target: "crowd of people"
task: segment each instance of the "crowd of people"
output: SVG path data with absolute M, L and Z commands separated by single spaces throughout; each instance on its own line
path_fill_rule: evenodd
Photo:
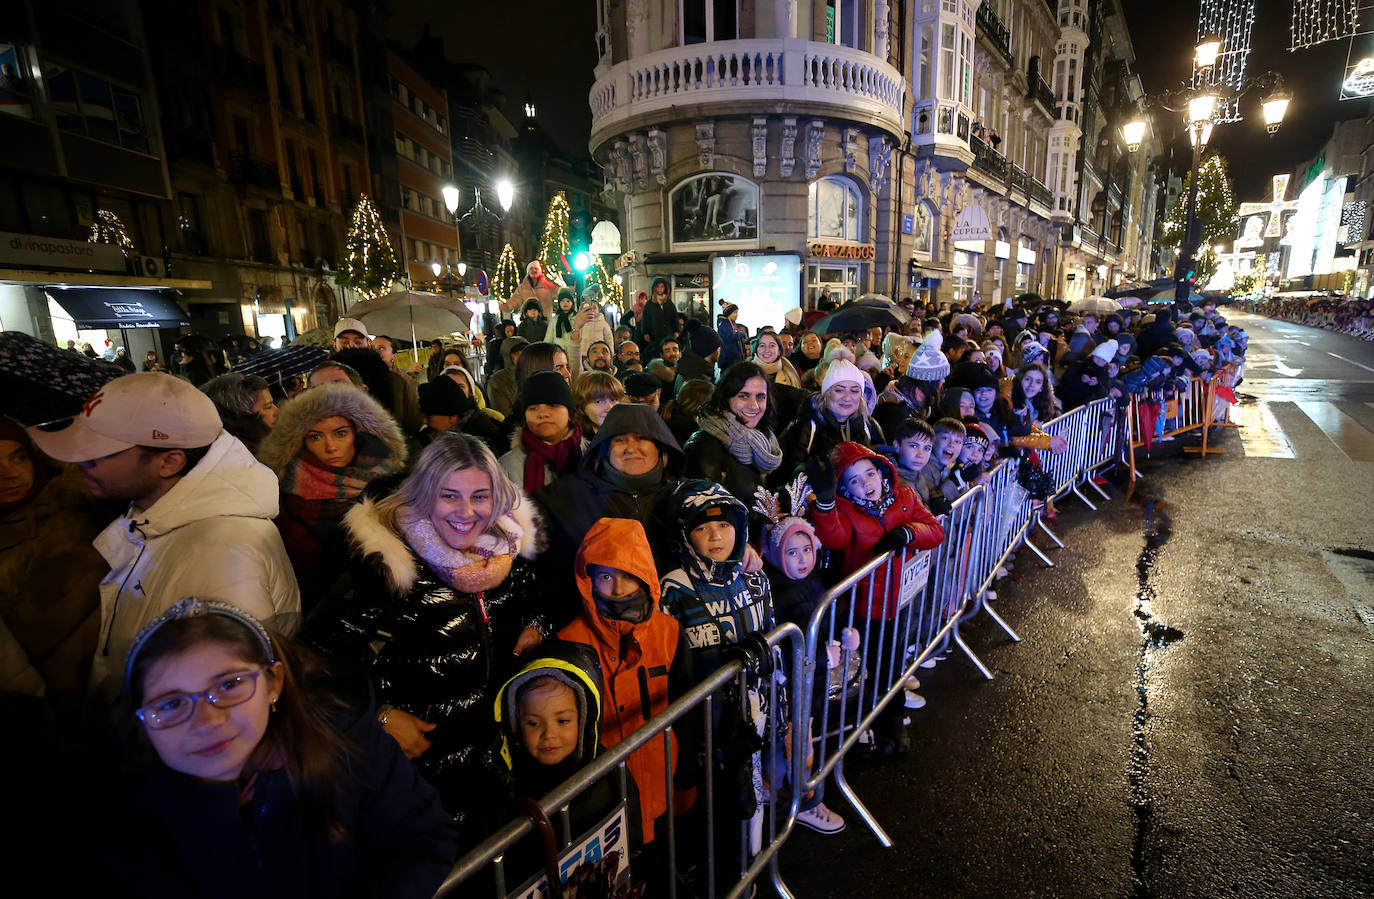
M 1163 390 L 1244 353 L 1245 335 L 1209 306 L 1073 314 L 1030 293 L 995 311 L 903 301 L 869 330 L 824 334 L 829 298 L 808 315 L 748 334 L 726 301 L 714 327 L 677 311 L 660 279 L 613 329 L 595 300 L 563 291 L 548 314 L 535 300 L 489 342 L 485 371 L 458 346 L 435 340 L 426 365 L 399 367 L 396 341 L 346 317 L 335 324 L 333 354 L 298 382 L 239 374 L 207 340 L 181 338 L 177 370 L 123 374 L 89 397 L 75 418 L 28 428 L 0 419 L 0 616 L 5 698 L 13 709 L 35 712 L 19 751 L 35 773 L 103 746 L 124 774 L 78 781 L 100 796 L 101 851 L 119 875 L 101 888 L 136 895 L 431 895 L 455 858 L 519 813 L 518 797 L 539 797 L 625 738 L 725 662 L 729 649 L 785 620 L 805 626 L 831 584 L 887 551 L 931 549 L 945 538 L 939 516 L 1004 458 L 1034 465 L 1067 445 L 1040 427 L 1067 409 L 1104 397 Z M 689 724 L 674 730 L 670 771 L 656 742 L 631 755 L 631 848 L 640 865 L 662 866 L 668 788 L 676 815 L 701 815 L 702 735 Z M 875 725 L 871 753 L 902 753 L 907 745 L 905 715 L 926 703 L 913 677 L 905 698 Z M 798 822 L 824 834 L 845 827 L 818 792 L 803 798 Z M 871 590 L 857 616 L 877 621 L 896 617 L 895 588 Z M 599 793 L 589 792 L 575 820 L 599 821 Z
M 1312 298 L 1276 297 L 1251 301 L 1248 305 L 1254 311 L 1270 317 L 1345 334 L 1364 340 L 1374 340 L 1374 299 L 1342 296 L 1337 295 Z

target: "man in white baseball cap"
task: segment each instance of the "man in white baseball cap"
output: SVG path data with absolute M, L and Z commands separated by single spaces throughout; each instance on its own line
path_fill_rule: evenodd
M 96 497 L 130 501 L 129 509 L 95 538 L 94 545 L 112 568 L 101 584 L 102 623 L 91 680 L 107 701 L 117 696 L 125 653 L 138 630 L 181 598 L 191 595 L 235 604 L 282 631 L 293 632 L 299 624 L 299 594 L 292 567 L 273 520 L 278 512 L 279 485 L 271 470 L 257 461 L 240 441 L 225 431 L 212 401 L 186 380 L 162 373 L 141 373 L 115 378 L 90 397 L 75 418 L 27 429 L 37 446 L 52 458 L 77 464 Z
M 345 317 L 338 320 L 333 328 L 334 339 L 333 348 L 335 352 L 343 349 L 356 348 L 371 348 L 371 341 L 365 326 L 359 319 Z

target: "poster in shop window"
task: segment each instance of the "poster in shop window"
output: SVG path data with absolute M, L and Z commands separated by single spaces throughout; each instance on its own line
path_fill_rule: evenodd
M 714 172 L 696 176 L 677 186 L 673 191 L 670 204 L 673 243 L 756 240 L 758 235 L 758 217 L 759 193 L 757 185 L 746 179 L 730 173 Z

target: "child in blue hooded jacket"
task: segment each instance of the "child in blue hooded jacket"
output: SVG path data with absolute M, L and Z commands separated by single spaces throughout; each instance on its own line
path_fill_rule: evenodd
M 720 667 L 722 647 L 735 644 L 748 633 L 770 631 L 774 624 L 770 583 L 762 572 L 745 572 L 743 563 L 748 537 L 748 512 L 744 504 L 715 482 L 701 479 L 682 480 L 669 500 L 678 532 L 675 553 L 681 566 L 662 577 L 661 592 L 664 610 L 680 622 L 692 651 L 696 675 L 701 678 Z

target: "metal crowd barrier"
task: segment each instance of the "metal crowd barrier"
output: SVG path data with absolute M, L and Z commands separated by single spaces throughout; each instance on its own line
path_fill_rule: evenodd
M 1162 419 L 1162 426 L 1155 428 L 1159 433 L 1150 439 L 1166 439 L 1201 430 L 1204 443 L 1195 451 L 1205 456 L 1210 453 L 1223 453 L 1224 449 L 1208 446 L 1212 427 L 1238 427 L 1229 421 L 1229 409 L 1221 421 L 1215 420 L 1216 389 L 1220 386 L 1234 387 L 1244 369 L 1244 361 L 1228 363 L 1207 378 L 1195 376 L 1189 379 L 1186 389 L 1179 390 L 1175 400 L 1167 400 L 1159 390 L 1146 395 L 1131 395 L 1123 419 L 1125 430 L 1121 447 L 1121 459 L 1129 468 L 1133 482 L 1141 477 L 1135 465 L 1135 450 L 1146 445 L 1146 428 L 1140 414 L 1141 404 L 1146 402 L 1159 404 L 1157 423 Z
M 594 844 L 571 832 L 569 806 L 608 777 L 616 777 L 621 804 L 634 801 L 628 789 L 626 760 L 640 750 L 661 746 L 667 811 L 654 842 L 665 841 L 666 871 L 629 871 L 633 881 L 648 881 L 651 895 L 677 897 L 681 858 L 699 863 L 697 896 L 716 897 L 717 827 L 726 827 L 715 808 L 713 707 L 730 684 L 747 696 L 747 661 L 733 658 L 617 746 L 603 750 L 595 760 L 537 803 L 542 815 L 560 824 L 555 848 L 560 876 L 564 877 L 578 861 L 595 861 L 617 848 L 625 865 L 629 847 L 625 819 L 606 832 L 618 834 L 618 843 L 598 838 Z M 771 751 L 804 724 L 805 702 L 786 702 L 782 685 L 805 686 L 803 633 L 795 624 L 785 623 L 765 636 L 771 654 L 757 692 L 764 718 L 764 748 L 758 761 L 768 788 L 759 803 L 761 820 L 740 822 L 740 869 L 729 871 L 727 899 L 737 899 L 767 869 L 779 894 L 791 897 L 778 872 L 777 855 L 794 825 L 801 791 L 795 790 L 783 801 L 781 786 L 804 781 L 803 752 L 784 762 L 784 754 Z M 505 857 L 518 844 L 539 834 L 533 818 L 520 818 L 509 823 L 460 858 L 435 896 L 533 897 L 551 895 L 546 876 L 523 884 L 511 883 Z M 700 747 L 679 744 L 679 767 L 686 753 L 700 751 L 702 776 L 694 809 L 702 809 L 695 817 L 679 819 L 675 808 L 671 738 L 690 715 L 701 718 L 702 740 Z M 700 830 L 681 828 L 684 820 L 702 825 Z M 782 658 L 781 677 L 775 676 L 773 661 Z
M 766 871 L 780 896 L 792 897 L 777 868 L 778 853 L 794 827 L 800 800 L 830 779 L 883 846 L 892 846 L 892 840 L 849 783 L 844 770 L 847 755 L 900 713 L 905 684 L 928 661 L 956 647 L 986 679 L 993 676 L 960 634 L 960 626 L 984 612 L 1015 642 L 1021 638 L 989 605 L 989 592 L 1011 553 L 1024 545 L 1050 567 L 1054 563 L 1027 539 L 1036 526 L 1062 547 L 1063 543 L 1041 522 L 1042 507 L 1018 483 L 1018 460 L 1011 459 L 990 470 L 987 481 L 962 494 L 941 519 L 946 535 L 939 547 L 923 552 L 901 550 L 875 558 L 828 590 L 803 631 L 788 623 L 767 634 L 767 643 L 782 657 L 789 702 L 783 702 L 777 677 L 766 679 L 763 774 L 769 788 L 751 843 L 747 824 L 740 824 L 739 871 L 728 871 L 726 899 L 735 899 Z M 745 664 L 732 660 L 646 725 L 539 802 L 544 814 L 563 817 L 562 851 L 574 846 L 565 819 L 569 804 L 603 778 L 618 770 L 623 796 L 626 758 L 643 747 L 662 744 L 665 770 L 670 766 L 669 734 L 691 715 L 702 717 L 704 774 L 697 805 L 704 808 L 704 821 L 666 816 L 667 871 L 630 872 L 634 880 L 650 879 L 652 892 L 676 897 L 684 847 L 705 847 L 695 879 L 701 895 L 716 896 L 717 829 L 723 826 L 714 804 L 712 705 L 728 685 L 744 686 Z M 1055 498 L 1073 493 L 1094 509 L 1080 490 L 1085 483 L 1107 496 L 1090 478 L 1111 464 L 1132 462 L 1134 400 L 1121 409 L 1110 397 L 1076 409 L 1042 426 L 1044 431 L 1064 437 L 1069 447 L 1063 454 L 1038 453 L 1053 479 Z M 484 895 L 511 896 L 501 867 L 506 853 L 535 830 L 530 820 L 519 819 L 492 835 L 458 862 L 438 895 L 471 894 L 475 876 L 491 871 Z M 1181 418 L 1200 421 L 1207 404 L 1207 386 L 1191 387 L 1179 405 Z M 792 735 L 810 735 L 810 759 L 802 739 L 792 740 L 790 758 L 780 749 Z M 845 649 L 844 630 L 852 628 L 858 635 L 858 650 Z M 826 699 L 813 701 L 813 688 L 824 684 Z M 668 807 L 672 810 L 671 778 L 666 778 Z M 702 828 L 682 834 L 688 821 Z

